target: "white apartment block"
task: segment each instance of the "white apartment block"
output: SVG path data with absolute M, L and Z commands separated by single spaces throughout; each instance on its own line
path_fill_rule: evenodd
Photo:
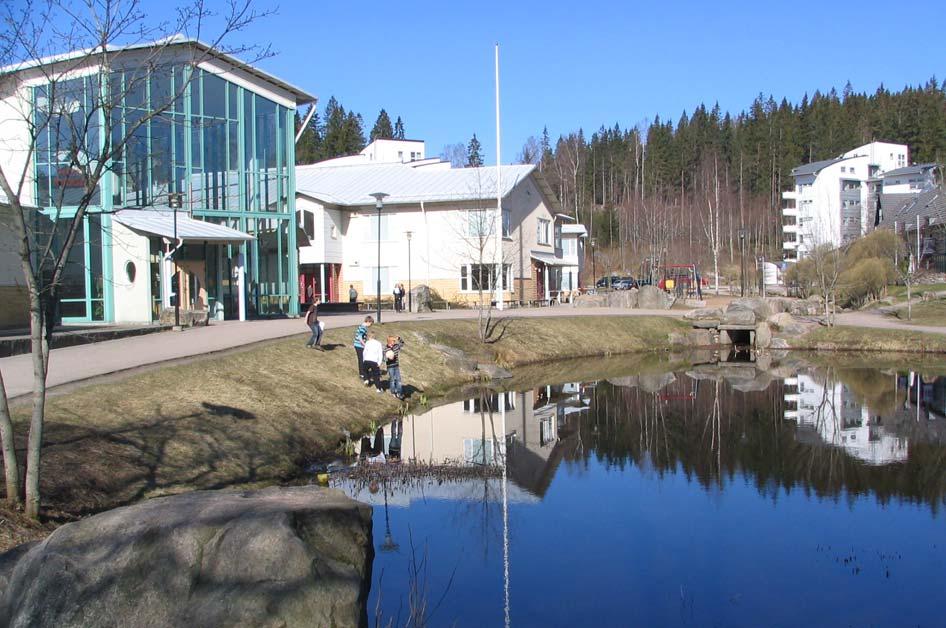
M 909 150 L 906 145 L 878 142 L 873 142 L 847 152 L 837 158 L 798 166 L 792 172 L 795 182 L 794 188 L 783 193 L 783 238 L 784 260 L 792 262 L 805 258 L 815 247 L 824 244 L 841 246 L 862 236 L 872 229 L 875 220 L 876 198 L 883 184 L 885 173 L 907 168 L 909 164 Z
M 347 301 L 350 286 L 357 291 L 359 300 L 375 297 L 380 279 L 382 297 L 390 297 L 396 284 L 427 285 L 448 302 L 471 302 L 496 296 L 497 260 L 502 258 L 504 301 L 531 301 L 557 298 L 560 291 L 578 290 L 585 228 L 556 213 L 558 201 L 534 165 L 511 165 L 501 167 L 502 222 L 498 225 L 496 167 L 456 168 L 438 159 L 373 161 L 368 155 L 390 155 L 389 148 L 401 142 L 379 139 L 358 155 L 296 167 L 297 219 L 299 230 L 300 300 Z M 376 208 L 375 193 L 386 193 L 380 214 Z
M 905 461 L 908 456 L 908 443 L 906 439 L 887 432 L 884 426 L 877 421 L 872 420 L 869 409 L 842 383 L 826 381 L 809 374 L 799 373 L 796 377 L 784 379 L 785 392 L 784 397 L 785 405 L 784 418 L 796 421 L 799 439 L 814 437 L 815 441 L 843 449 L 848 454 L 868 464 L 879 465 Z

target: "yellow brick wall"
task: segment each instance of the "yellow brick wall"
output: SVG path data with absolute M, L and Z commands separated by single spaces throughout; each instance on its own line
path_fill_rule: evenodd
M 0 327 L 29 327 L 29 302 L 28 293 L 25 287 L 15 286 L 0 286 Z

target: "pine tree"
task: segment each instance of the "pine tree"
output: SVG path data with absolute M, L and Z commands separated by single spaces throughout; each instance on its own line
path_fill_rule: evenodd
M 370 135 L 370 141 L 373 141 L 377 139 L 391 139 L 395 137 L 395 132 L 391 122 L 390 118 L 385 109 L 382 108 L 372 129 Z
M 328 159 L 348 154 L 348 142 L 346 138 L 347 131 L 346 126 L 348 115 L 345 110 L 338 102 L 333 95 L 326 104 L 325 115 L 325 124 L 323 136 L 323 158 Z
M 483 160 L 481 152 L 481 144 L 474 133 L 468 145 L 467 151 L 468 153 L 467 167 L 479 167 L 483 165 Z
M 317 162 L 323 158 L 322 151 L 322 141 L 319 114 L 317 110 L 312 112 L 312 116 L 306 128 L 303 132 L 296 147 L 296 163 L 301 164 L 309 164 Z M 308 116 L 312 109 L 312 104 L 306 111 L 305 116 L 301 117 L 297 112 L 295 118 L 295 127 L 297 131 L 299 130 L 303 119 Z
M 400 116 L 398 116 L 394 125 L 393 131 L 393 135 L 394 139 L 401 140 L 405 140 L 405 132 L 404 125 Z

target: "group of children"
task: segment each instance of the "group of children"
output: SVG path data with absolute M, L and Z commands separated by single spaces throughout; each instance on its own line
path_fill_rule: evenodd
M 388 375 L 388 390 L 398 399 L 404 400 L 399 361 L 399 355 L 404 343 L 400 336 L 387 336 L 384 346 L 376 336 L 375 332 L 370 329 L 374 323 L 373 316 L 367 316 L 362 324 L 356 329 L 353 345 L 356 353 L 360 378 L 366 386 L 374 386 L 378 393 L 384 392 L 381 380 L 381 369 L 382 365 L 386 368 Z

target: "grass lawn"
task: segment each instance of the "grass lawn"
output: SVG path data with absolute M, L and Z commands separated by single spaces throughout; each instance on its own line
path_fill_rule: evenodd
M 912 286 L 911 291 L 912 297 L 916 298 L 920 296 L 925 292 L 935 292 L 946 291 L 946 283 L 936 283 L 934 284 L 921 284 Z M 906 286 L 902 285 L 894 285 L 888 287 L 887 294 L 898 301 L 902 301 L 906 300 L 907 290 Z
M 912 318 L 908 320 L 908 313 L 906 308 L 899 308 L 896 312 L 896 317 L 905 322 L 917 325 L 940 326 L 946 326 L 946 300 L 941 300 L 927 301 L 913 304 L 912 309 Z
M 946 335 L 888 329 L 873 329 L 843 326 L 818 328 L 804 336 L 790 340 L 791 347 L 798 349 L 833 351 L 851 351 L 901 353 L 946 353 Z
M 48 401 L 42 479 L 45 506 L 69 514 L 96 511 L 158 495 L 195 489 L 268 482 L 297 475 L 305 462 L 331 454 L 342 442 L 344 429 L 358 436 L 374 421 L 394 416 L 404 409 L 394 397 L 367 389 L 358 378 L 352 343 L 353 327 L 326 331 L 325 352 L 304 348 L 307 334 L 257 347 L 156 369 L 51 397 Z M 669 332 L 687 328 L 681 321 L 664 317 L 580 317 L 509 319 L 498 341 L 484 345 L 477 340 L 477 321 L 419 321 L 375 326 L 378 335 L 401 335 L 406 342 L 401 361 L 404 384 L 412 388 L 414 405 L 474 380 L 473 374 L 448 367 L 444 353 L 431 345 L 447 345 L 464 351 L 476 361 L 495 361 L 506 366 L 548 363 L 564 358 L 667 349 Z M 24 445 L 29 406 L 14 408 L 20 447 Z

